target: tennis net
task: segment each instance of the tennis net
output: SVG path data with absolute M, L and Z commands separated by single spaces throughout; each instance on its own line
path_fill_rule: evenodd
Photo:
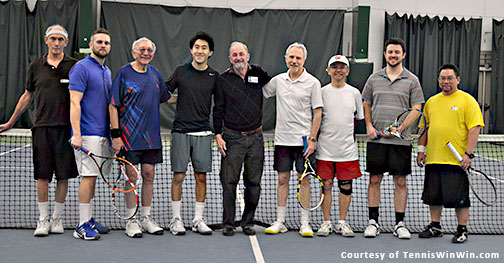
M 31 137 L 31 130 L 14 129 L 0 135 L 0 219 L 0 228 L 35 228 L 38 217 L 36 186 L 33 176 Z M 497 179 L 493 182 L 497 188 L 498 198 L 496 205 L 489 207 L 484 206 L 471 194 L 471 213 L 468 225 L 470 233 L 491 234 L 504 234 L 504 205 L 504 135 L 480 135 L 473 163 L 474 168 L 480 170 Z M 167 228 L 171 219 L 171 180 L 173 176 L 170 167 L 170 134 L 162 134 L 164 163 L 156 165 L 156 176 L 152 210 L 151 214 L 163 228 Z M 276 209 L 277 175 L 273 169 L 274 135 L 270 133 L 264 133 L 265 158 L 261 197 L 255 218 L 258 225 L 268 225 L 276 220 Z M 411 232 L 420 232 L 430 221 L 428 207 L 420 200 L 423 187 L 424 169 L 416 166 L 416 150 L 412 151 L 412 175 L 407 177 L 408 199 L 405 223 Z M 363 232 L 368 222 L 367 191 L 369 177 L 365 172 L 366 137 L 359 134 L 358 139 L 360 164 L 363 174 L 361 178 L 354 180 L 352 200 L 347 220 L 355 231 Z M 204 216 L 208 224 L 215 228 L 219 227 L 222 220 L 222 190 L 219 178 L 220 162 L 220 155 L 214 142 L 213 149 L 213 171 L 207 175 L 207 196 Z M 98 178 L 94 201 L 94 215 L 97 220 L 115 229 L 125 228 L 125 222 L 114 215 L 111 205 L 111 190 Z M 395 221 L 393 198 L 394 187 L 391 176 L 385 175 L 381 187 L 380 223 L 382 231 L 392 232 Z M 191 165 L 189 165 L 187 176 L 183 185 L 182 206 L 182 215 L 185 226 L 189 228 L 194 214 L 195 196 L 194 192 L 195 182 Z M 62 216 L 65 228 L 73 228 L 78 222 L 79 215 L 78 200 L 78 189 L 79 179 L 71 179 L 64 212 Z M 294 173 L 290 179 L 286 219 L 286 226 L 290 229 L 298 229 L 300 225 L 300 210 L 296 197 L 296 177 Z M 446 232 L 455 232 L 457 224 L 454 209 L 444 209 L 442 223 Z M 338 221 L 338 187 L 333 187 L 332 221 Z M 311 213 L 311 225 L 316 230 L 323 221 L 321 208 Z M 55 181 L 54 179 L 49 188 L 50 209 L 53 210 Z M 237 201 L 237 221 L 240 220 L 240 207 Z M 243 183 L 241 179 L 238 190 L 244 193 Z

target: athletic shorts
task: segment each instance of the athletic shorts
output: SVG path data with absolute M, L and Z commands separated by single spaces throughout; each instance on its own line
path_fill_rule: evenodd
M 111 143 L 109 138 L 98 136 L 82 136 L 82 142 L 83 146 L 93 153 L 97 155 L 106 156 L 113 156 L 114 152 L 111 146 Z M 88 155 L 83 152 L 79 150 L 74 149 L 75 154 L 75 158 L 79 172 L 80 176 L 99 176 L 100 174 L 99 169 L 94 162 Z M 107 167 L 103 167 L 102 170 L 106 173 L 110 172 L 111 167 L 109 164 Z M 95 158 L 100 166 L 102 162 L 106 159 L 99 158 Z
M 317 173 L 321 178 L 325 180 L 334 179 L 335 174 L 338 180 L 350 180 L 358 178 L 362 176 L 358 160 L 353 161 L 333 162 L 331 161 L 317 160 Z
M 386 144 L 367 142 L 366 168 L 366 172 L 373 174 L 382 174 L 387 172 L 391 175 L 405 176 L 411 174 L 411 155 L 412 149 L 411 145 L 409 146 Z
M 122 157 L 130 162 L 135 165 L 140 164 L 152 164 L 161 163 L 163 162 L 163 158 L 162 149 L 146 149 L 148 150 L 126 151 L 121 151 L 121 155 Z
M 304 165 L 305 161 L 303 154 L 304 146 L 289 146 L 275 145 L 274 160 L 274 169 L 278 172 L 287 172 L 292 170 L 294 164 L 295 164 L 295 168 L 298 173 L 302 173 L 305 169 Z M 317 169 L 315 157 L 316 153 L 315 152 L 308 156 L 313 169 Z
M 54 127 L 36 127 L 32 129 L 32 143 L 34 172 L 34 179 L 45 179 L 51 182 L 54 174 L 57 180 L 62 180 L 71 178 L 75 178 L 79 175 L 75 160 L 74 153 L 70 144 L 68 141 L 71 136 L 71 126 L 56 126 Z
M 191 160 L 194 171 L 202 173 L 212 172 L 212 135 L 207 135 L 203 136 L 189 135 L 182 133 L 173 132 L 170 151 L 171 168 L 173 172 L 179 173 L 186 172 L 189 161 Z
M 469 190 L 469 183 L 466 172 L 459 166 L 442 164 L 427 164 L 425 171 L 424 189 L 422 195 L 422 199 L 426 205 L 443 206 L 447 208 L 463 208 L 470 207 Z

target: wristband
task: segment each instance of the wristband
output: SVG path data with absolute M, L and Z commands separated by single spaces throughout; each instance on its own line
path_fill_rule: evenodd
M 418 145 L 417 148 L 417 152 L 420 153 L 420 152 L 424 153 L 426 149 L 426 146 L 422 145 Z
M 111 129 L 111 137 L 114 138 L 119 138 L 121 136 L 121 132 L 120 129 Z

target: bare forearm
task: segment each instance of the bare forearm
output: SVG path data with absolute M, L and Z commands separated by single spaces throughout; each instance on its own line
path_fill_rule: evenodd
M 115 105 L 109 104 L 109 108 L 108 106 L 110 118 L 111 129 L 118 129 L 119 127 L 119 120 L 117 107 Z
M 366 128 L 371 127 L 373 127 L 372 120 L 372 116 L 371 103 L 367 101 L 364 101 L 363 104 L 364 113 L 364 117 Z
M 27 91 L 25 91 L 25 92 L 20 98 L 13 113 L 8 122 L 10 126 L 14 125 L 14 124 L 25 111 L 28 107 L 31 102 L 33 97 L 31 92 Z
M 468 137 L 468 145 L 466 151 L 466 152 L 471 153 L 473 153 L 477 143 L 480 130 L 480 126 L 475 126 L 469 130 Z
M 322 108 L 317 108 L 313 110 L 313 114 L 312 127 L 310 134 L 310 137 L 316 138 L 317 135 L 320 128 L 321 122 L 322 112 Z

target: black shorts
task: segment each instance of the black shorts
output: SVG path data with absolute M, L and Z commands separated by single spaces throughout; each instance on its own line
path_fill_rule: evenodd
M 422 199 L 426 205 L 443 206 L 447 208 L 463 208 L 470 207 L 469 192 L 469 182 L 466 174 L 460 166 L 441 164 L 427 164 L 425 170 L 424 191 L 423 189 Z
M 149 150 L 127 151 L 122 150 L 121 155 L 122 157 L 130 162 L 135 165 L 139 164 L 152 164 L 161 163 L 163 162 L 163 158 L 162 149 L 147 149 Z
M 411 174 L 411 157 L 412 149 L 411 145 L 407 146 L 367 142 L 366 168 L 366 172 L 373 174 L 382 174 L 387 172 L 391 175 L 405 176 Z
M 71 126 L 55 126 L 53 127 L 36 127 L 32 129 L 32 145 L 33 153 L 34 175 L 34 179 L 44 179 L 52 181 L 53 173 L 58 181 L 71 178 L 76 178 L 79 174 L 78 172 L 74 155 L 74 151 L 69 142 L 68 142 L 71 136 Z
M 274 169 L 278 172 L 287 172 L 292 170 L 295 161 L 295 167 L 297 172 L 303 173 L 304 169 L 304 165 L 305 159 L 303 155 L 304 146 L 287 146 L 275 145 L 274 160 Z M 315 157 L 316 153 L 314 151 L 309 157 L 310 162 L 312 166 L 312 168 L 316 170 L 316 161 Z

